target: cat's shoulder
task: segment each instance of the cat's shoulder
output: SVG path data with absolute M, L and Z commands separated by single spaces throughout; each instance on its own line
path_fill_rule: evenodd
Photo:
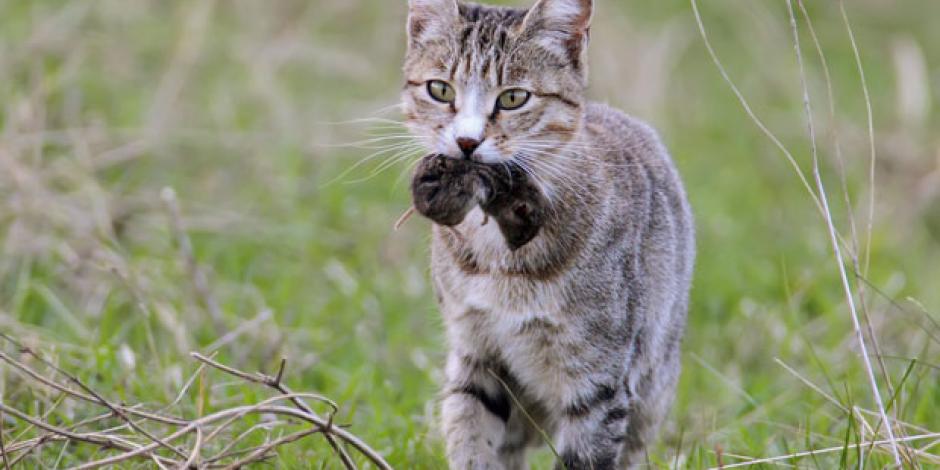
M 627 114 L 606 104 L 593 102 L 588 104 L 585 110 L 585 130 L 594 148 L 601 150 L 605 160 L 627 163 L 641 163 L 652 169 L 669 171 L 673 164 L 657 130 L 645 121 Z
M 635 144 L 645 144 L 661 148 L 662 143 L 658 132 L 648 123 L 640 119 L 627 114 L 620 110 L 603 103 L 592 102 L 587 104 L 585 112 L 585 124 L 589 133 L 606 140 L 620 141 Z

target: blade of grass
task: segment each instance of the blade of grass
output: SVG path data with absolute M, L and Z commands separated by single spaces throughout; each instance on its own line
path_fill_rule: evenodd
M 844 4 L 844 0 L 839 0 L 839 6 L 842 17 L 852 48 L 856 66 L 861 82 L 866 108 L 867 126 L 870 154 L 869 177 L 869 208 L 866 241 L 864 269 L 863 274 L 867 275 L 869 269 L 871 257 L 871 247 L 874 216 L 875 188 L 875 170 L 877 159 L 874 131 L 874 123 L 871 99 L 868 86 L 855 35 Z
M 764 464 L 776 464 L 782 462 L 798 459 L 814 455 L 824 455 L 843 451 L 847 449 L 861 451 L 862 447 L 887 445 L 891 442 L 886 439 L 881 440 L 865 441 L 858 441 L 853 444 L 846 444 L 814 450 L 803 451 L 785 455 L 758 459 L 730 464 L 724 464 L 723 469 L 747 467 Z M 901 439 L 901 442 L 914 442 L 922 440 L 933 439 L 940 437 L 940 433 L 925 434 L 910 436 Z M 720 467 L 715 467 L 711 470 L 718 470 Z M 859 468 L 865 468 L 861 464 Z
M 815 127 L 804 63 L 801 50 L 797 24 L 792 5 L 792 0 L 787 0 L 787 11 L 789 16 L 795 51 L 799 68 L 804 108 L 812 151 L 813 175 L 818 193 L 824 212 L 824 217 L 829 234 L 832 248 L 834 252 L 845 297 L 848 304 L 857 338 L 875 402 L 881 415 L 891 446 L 896 465 L 902 466 L 901 457 L 890 421 L 887 416 L 861 326 L 855 303 L 855 297 L 848 278 L 847 271 L 844 264 L 840 245 L 820 171 Z
M 836 121 L 834 92 L 828 63 L 820 41 L 816 33 L 811 17 L 802 0 L 797 0 L 797 4 L 802 14 L 823 71 L 824 80 L 826 84 L 830 133 L 833 143 L 841 187 L 849 225 L 851 245 L 848 251 L 855 272 L 861 272 L 859 257 L 859 239 L 850 195 L 848 190 L 845 166 Z M 885 363 L 881 358 L 881 349 L 873 328 L 867 302 L 868 296 L 865 288 L 856 275 L 855 282 L 855 287 L 858 294 L 859 305 L 869 339 L 883 379 L 887 385 L 889 394 L 893 394 L 893 385 Z
M 822 205 L 805 174 L 790 151 L 753 111 L 749 103 L 730 76 L 714 49 L 708 36 L 699 10 L 697 0 L 690 0 L 691 5 L 698 27 L 701 36 L 708 53 L 723 79 L 732 91 L 747 114 L 763 133 L 784 155 L 796 173 L 801 183 L 812 199 L 817 209 L 822 214 L 823 210 Z
M 552 453 L 555 457 L 557 462 L 561 463 L 562 468 L 566 468 L 563 463 L 559 454 L 553 444 L 551 439 L 545 431 L 538 424 L 523 405 L 503 379 L 491 369 L 486 369 L 501 385 L 510 397 L 514 403 L 523 414 L 536 431 L 538 431 L 544 442 L 549 448 Z

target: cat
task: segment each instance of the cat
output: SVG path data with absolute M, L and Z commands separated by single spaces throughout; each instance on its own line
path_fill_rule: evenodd
M 448 345 L 440 412 L 448 462 L 452 469 L 526 469 L 526 451 L 550 438 L 558 455 L 557 469 L 630 469 L 642 461 L 672 403 L 680 369 L 680 347 L 685 328 L 695 249 L 693 219 L 681 180 L 660 138 L 650 126 L 615 109 L 586 101 L 588 38 L 595 4 L 590 0 L 539 0 L 529 9 L 485 6 L 448 0 L 409 0 L 402 108 L 409 131 L 431 145 L 430 151 L 457 160 L 469 160 L 499 167 L 511 163 L 524 171 L 545 202 L 540 230 L 524 246 L 510 247 L 500 229 L 476 206 L 451 227 L 434 224 L 431 242 L 431 277 L 444 323 Z

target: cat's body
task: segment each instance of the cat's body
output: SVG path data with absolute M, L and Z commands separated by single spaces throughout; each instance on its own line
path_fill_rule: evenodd
M 590 0 L 542 0 L 530 12 L 461 5 L 458 13 L 452 0 L 412 0 L 405 105 L 412 127 L 439 140 L 438 152 L 455 154 L 449 138 L 462 139 L 462 132 L 478 130 L 476 149 L 489 138 L 493 147 L 475 152 L 457 144 L 466 157 L 499 163 L 498 158 L 510 158 L 528 168 L 550 204 L 540 233 L 526 245 L 511 251 L 495 223 L 484 224 L 484 213 L 477 207 L 453 230 L 435 226 L 432 244 L 432 276 L 444 319 L 449 347 L 441 413 L 449 462 L 453 469 L 523 469 L 526 448 L 542 443 L 541 428 L 551 439 L 568 469 L 614 469 L 636 465 L 670 407 L 679 371 L 680 344 L 685 324 L 694 250 L 692 218 L 678 174 L 653 129 L 611 108 L 583 102 L 584 50 L 591 5 Z M 468 107 L 522 83 L 536 101 L 526 107 L 495 109 L 476 130 Z M 446 77 L 456 93 L 437 93 L 450 100 L 426 101 L 415 88 L 436 77 Z M 463 63 L 458 48 L 471 49 Z

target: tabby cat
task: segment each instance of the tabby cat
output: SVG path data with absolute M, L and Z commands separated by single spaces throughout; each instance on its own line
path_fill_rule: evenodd
M 522 169 L 547 203 L 540 232 L 523 246 L 510 246 L 498 227 L 477 206 L 454 227 L 433 226 L 431 272 L 449 343 L 441 413 L 448 460 L 452 469 L 526 469 L 526 450 L 550 438 L 559 456 L 558 469 L 623 469 L 645 461 L 645 452 L 671 405 L 680 368 L 680 344 L 685 328 L 694 255 L 693 220 L 680 178 L 656 132 L 646 124 L 610 107 L 585 101 L 589 29 L 594 7 L 592 0 L 540 0 L 529 9 L 484 6 L 448 0 L 410 0 L 403 105 L 407 125 L 435 154 L 498 166 L 510 163 Z

